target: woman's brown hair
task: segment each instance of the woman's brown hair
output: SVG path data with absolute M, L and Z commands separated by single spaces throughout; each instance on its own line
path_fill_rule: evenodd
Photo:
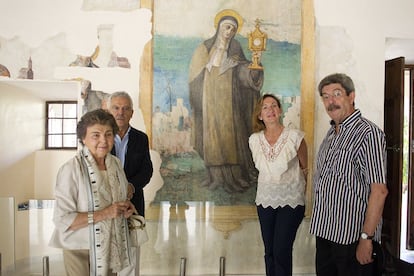
M 265 125 L 262 120 L 259 119 L 262 109 L 264 99 L 265 99 L 269 97 L 273 98 L 277 103 L 279 108 L 281 108 L 281 103 L 280 101 L 275 95 L 271 94 L 264 94 L 258 101 L 255 107 L 253 114 L 252 120 L 253 132 L 258 132 L 265 129 L 266 128 Z

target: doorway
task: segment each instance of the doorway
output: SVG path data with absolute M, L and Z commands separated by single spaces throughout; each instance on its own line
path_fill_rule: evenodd
M 386 266 L 390 271 L 395 270 L 398 275 L 414 275 L 412 271 L 414 262 L 414 218 L 413 189 L 412 185 L 414 173 L 413 166 L 413 155 L 414 149 L 412 125 L 414 121 L 413 116 L 413 66 L 405 65 L 405 57 L 399 57 L 385 62 L 385 86 L 384 109 L 384 130 L 386 134 L 387 146 L 387 184 L 389 192 L 385 205 L 383 216 L 384 220 L 384 224 L 382 236 L 382 244 L 388 258 Z
M 412 217 L 414 208 L 412 198 L 412 194 L 413 192 L 411 183 L 412 179 L 412 169 L 411 171 L 412 158 L 411 154 L 413 145 L 412 132 L 412 111 L 411 106 L 412 106 L 413 84 L 413 66 L 405 65 L 404 68 L 404 85 L 403 89 L 404 97 L 404 114 L 403 137 L 403 157 L 402 180 L 402 185 L 401 226 L 400 259 L 409 263 L 414 263 L 414 247 L 413 232 L 412 221 L 413 221 Z

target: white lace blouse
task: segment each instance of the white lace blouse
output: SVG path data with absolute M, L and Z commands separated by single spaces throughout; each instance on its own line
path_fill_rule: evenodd
M 304 193 L 306 180 L 300 167 L 297 155 L 297 151 L 304 137 L 304 133 L 302 131 L 285 127 L 276 143 L 272 146 L 268 143 L 262 131 L 252 134 L 249 139 L 249 145 L 255 165 L 259 172 L 258 179 L 258 183 L 256 197 L 256 205 L 261 205 L 265 208 L 269 206 L 275 209 L 280 206 L 281 207 L 288 205 L 294 208 L 299 205 L 304 205 L 305 199 Z

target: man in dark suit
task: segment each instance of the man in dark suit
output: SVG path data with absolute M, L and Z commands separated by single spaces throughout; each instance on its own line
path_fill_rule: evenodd
M 111 114 L 115 117 L 119 130 L 115 138 L 115 143 L 111 153 L 117 156 L 121 161 L 129 184 L 128 197 L 135 206 L 140 215 L 145 216 L 145 205 L 143 189 L 150 180 L 153 173 L 153 167 L 150 157 L 148 136 L 144 133 L 130 126 L 129 122 L 133 114 L 133 103 L 129 94 L 125 92 L 116 92 L 111 94 L 108 100 L 108 107 Z M 119 275 L 139 275 L 139 248 L 136 249 L 136 264 L 123 270 Z

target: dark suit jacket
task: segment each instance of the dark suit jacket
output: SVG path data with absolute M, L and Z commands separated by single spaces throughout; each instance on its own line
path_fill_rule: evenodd
M 135 192 L 131 200 L 140 215 L 145 216 L 145 206 L 143 189 L 150 180 L 153 173 L 153 166 L 150 157 L 148 136 L 143 132 L 131 127 L 129 134 L 129 138 L 127 147 L 127 151 L 125 159 L 124 169 L 128 182 L 133 184 L 135 188 Z M 116 155 L 115 145 L 110 153 Z

